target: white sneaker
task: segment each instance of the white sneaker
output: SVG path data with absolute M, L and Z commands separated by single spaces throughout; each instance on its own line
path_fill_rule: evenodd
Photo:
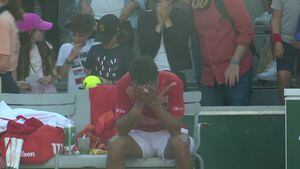
M 264 12 L 264 13 L 255 19 L 254 22 L 256 25 L 266 25 L 270 24 L 272 16 L 272 14 L 267 13 L 269 12 Z
M 270 81 L 277 81 L 277 66 L 276 61 L 272 61 L 263 72 L 258 74 L 257 77 L 258 79 Z

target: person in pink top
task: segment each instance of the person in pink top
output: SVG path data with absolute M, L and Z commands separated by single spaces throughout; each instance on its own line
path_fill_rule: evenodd
M 0 92 L 7 93 L 19 93 L 19 90 L 13 75 L 17 67 L 19 48 L 18 31 L 15 24 L 16 20 L 20 20 L 22 18 L 21 1 L 19 0 L 0 0 L 0 57 L 0 69 L 1 85 L 2 91 Z
M 249 49 L 249 46 L 253 40 L 254 33 L 254 29 L 251 18 L 242 0 L 194 0 L 191 6 L 195 9 L 194 14 L 194 18 L 195 28 L 199 42 L 199 46 L 203 62 L 202 74 L 201 76 L 202 105 L 209 106 L 226 106 L 224 105 L 236 106 L 251 105 L 250 101 L 252 88 L 252 67 L 253 55 Z M 228 16 L 223 16 L 225 12 L 222 15 L 221 8 L 226 11 Z M 217 6 L 220 1 L 223 5 Z
M 181 120 L 184 114 L 183 89 L 183 82 L 173 73 L 166 71 L 162 71 L 158 72 L 158 68 L 150 57 L 138 57 L 130 64 L 129 74 L 124 75 L 117 83 L 117 102 L 115 114 L 117 118 L 116 125 L 116 129 L 118 130 L 119 136 L 111 138 L 107 164 L 107 169 L 120 169 L 124 168 L 124 158 L 147 158 L 157 156 L 163 159 L 175 159 L 176 164 L 176 168 L 185 169 L 193 169 L 191 154 L 194 150 L 194 146 L 193 139 L 185 133 L 186 129 L 181 129 L 182 124 Z

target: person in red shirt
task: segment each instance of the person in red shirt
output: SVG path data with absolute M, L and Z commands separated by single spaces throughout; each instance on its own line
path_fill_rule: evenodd
M 117 83 L 117 102 L 115 114 L 117 118 L 116 125 L 119 135 L 110 141 L 109 152 L 107 164 L 107 169 L 119 169 L 124 168 L 123 164 L 126 157 L 137 158 L 147 158 L 157 156 L 163 159 L 175 159 L 177 168 L 184 169 L 193 169 L 191 154 L 193 152 L 194 144 L 192 138 L 187 135 L 181 127 L 181 120 L 184 114 L 183 89 L 183 82 L 173 73 L 166 71 L 158 71 L 157 67 L 152 59 L 147 57 L 139 57 L 132 62 L 129 69 L 129 73 L 123 76 Z
M 253 40 L 254 30 L 251 17 L 250 17 L 244 4 L 243 0 L 210 0 L 206 1 L 200 0 L 194 0 L 191 6 L 196 9 L 194 13 L 194 20 L 197 37 L 199 41 L 199 46 L 203 62 L 202 75 L 201 74 L 202 94 L 202 105 L 209 106 L 223 106 L 228 105 L 235 106 L 250 105 L 250 101 L 252 88 L 252 67 L 253 55 L 249 49 L 249 46 Z M 227 12 L 228 16 L 231 20 L 223 16 L 218 8 L 216 2 L 219 1 L 223 1 L 224 8 Z

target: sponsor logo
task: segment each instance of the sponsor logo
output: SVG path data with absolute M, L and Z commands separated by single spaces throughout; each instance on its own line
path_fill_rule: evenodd
M 120 108 L 116 108 L 116 113 L 118 113 L 125 114 L 125 110 L 119 109 Z
M 184 108 L 182 107 L 173 107 L 173 110 L 176 111 L 184 110 Z
M 28 158 L 35 157 L 36 157 L 35 152 L 26 152 L 22 151 L 21 156 L 22 157 Z

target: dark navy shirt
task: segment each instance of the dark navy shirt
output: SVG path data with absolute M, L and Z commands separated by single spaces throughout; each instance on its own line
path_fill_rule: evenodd
M 93 75 L 96 75 L 112 81 L 116 81 L 120 79 L 128 70 L 129 64 L 133 57 L 133 54 L 132 49 L 127 46 L 123 45 L 121 45 L 115 48 L 111 49 L 105 49 L 102 44 L 97 44 L 99 45 L 94 45 L 91 49 L 86 60 L 85 66 L 86 68 L 91 70 Z

